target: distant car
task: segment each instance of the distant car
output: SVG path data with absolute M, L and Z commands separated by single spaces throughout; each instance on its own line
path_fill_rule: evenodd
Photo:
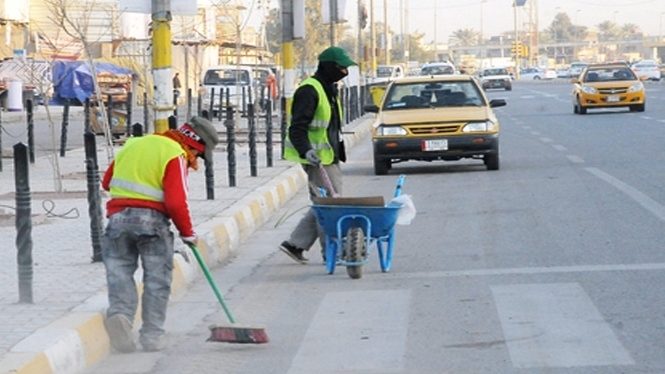
M 420 73 L 422 75 L 444 75 L 455 74 L 456 72 L 455 66 L 451 63 L 447 62 L 436 62 L 434 63 L 427 63 L 422 65 Z
M 386 175 L 393 163 L 411 160 L 432 161 L 453 161 L 465 158 L 482 159 L 488 170 L 499 170 L 499 122 L 491 108 L 507 105 L 504 99 L 488 100 L 476 79 L 469 75 L 456 74 L 452 75 L 409 77 L 395 80 L 388 87 L 380 106 L 366 105 L 364 110 L 377 113 L 372 135 L 375 175 Z
M 376 70 L 376 77 L 373 81 L 373 83 L 389 82 L 397 78 L 403 77 L 405 75 L 402 66 L 398 65 L 379 65 Z
M 582 72 L 589 64 L 585 62 L 581 62 L 577 61 L 579 62 L 572 62 L 569 69 L 569 73 L 571 78 L 577 78 Z
M 543 80 L 556 79 L 557 75 L 556 71 L 551 69 L 535 68 L 526 68 L 520 71 L 520 80 Z
M 512 90 L 512 78 L 507 69 L 503 68 L 487 68 L 480 71 L 479 76 L 480 81 L 483 89 L 492 89 L 496 88 L 500 89 L 504 89 L 508 91 Z
M 586 114 L 588 109 L 620 107 L 628 107 L 630 111 L 641 112 L 645 111 L 645 90 L 642 82 L 626 63 L 617 63 L 613 64 L 597 64 L 589 65 L 578 78 L 573 78 L 574 85 L 572 94 L 574 114 Z
M 640 79 L 644 79 L 658 81 L 661 79 L 661 73 L 660 68 L 657 62 L 653 60 L 643 60 L 632 65 L 632 69 Z
M 569 78 L 571 77 L 569 68 L 560 68 L 556 70 L 557 79 L 558 78 Z

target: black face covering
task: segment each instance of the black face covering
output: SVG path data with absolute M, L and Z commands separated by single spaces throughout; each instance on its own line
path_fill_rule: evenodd
M 318 71 L 319 74 L 331 83 L 337 82 L 342 79 L 348 75 L 348 70 L 344 71 L 334 62 L 323 61 L 325 62 L 319 62 Z

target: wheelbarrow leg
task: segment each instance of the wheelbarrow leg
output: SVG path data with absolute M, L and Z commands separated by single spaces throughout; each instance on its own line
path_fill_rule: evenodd
M 328 274 L 334 274 L 337 257 L 337 248 L 338 246 L 336 241 L 332 239 L 329 235 L 325 235 L 326 271 L 327 269 Z

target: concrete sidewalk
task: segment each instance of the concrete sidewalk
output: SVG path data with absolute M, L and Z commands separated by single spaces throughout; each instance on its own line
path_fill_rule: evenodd
M 103 314 L 107 306 L 105 273 L 103 263 L 91 263 L 92 249 L 86 187 L 87 186 L 83 150 L 77 148 L 56 162 L 49 158 L 38 158 L 30 168 L 30 180 L 32 216 L 33 304 L 19 303 L 15 211 L 13 160 L 6 159 L 0 176 L 0 253 L 2 269 L 0 273 L 0 373 L 77 373 L 109 355 L 110 346 L 103 324 Z M 258 177 L 250 177 L 249 150 L 245 147 L 236 149 L 237 166 L 236 187 L 228 187 L 227 154 L 223 143 L 215 153 L 214 168 L 215 178 L 215 200 L 206 200 L 204 168 L 190 174 L 190 204 L 197 233 L 203 242 L 200 247 L 209 266 L 214 267 L 227 259 L 254 230 L 264 222 L 306 184 L 306 178 L 300 167 L 279 158 L 280 144 L 274 144 L 274 166 L 267 169 L 264 144 L 258 150 Z M 176 299 L 186 291 L 189 284 L 202 275 L 194 261 L 187 263 L 176 254 L 172 298 Z M 345 127 L 345 144 L 350 148 L 365 138 L 371 126 L 372 119 L 364 116 Z M 101 172 L 105 171 L 111 157 L 103 147 L 99 147 L 98 158 Z M 177 239 L 176 246 L 185 249 Z M 103 205 L 108 197 L 102 194 Z M 53 171 L 56 164 L 60 172 Z M 140 270 L 136 278 L 141 281 Z M 218 131 L 223 125 L 217 122 Z

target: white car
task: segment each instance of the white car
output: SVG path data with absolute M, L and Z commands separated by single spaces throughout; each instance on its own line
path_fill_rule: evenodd
M 456 68 L 452 63 L 448 62 L 435 62 L 433 63 L 427 63 L 422 65 L 420 75 L 448 75 L 456 73 Z
M 577 78 L 582 72 L 589 64 L 585 62 L 581 62 L 577 61 L 579 62 L 572 62 L 569 69 L 569 73 L 571 78 Z
M 657 63 L 653 60 L 643 60 L 634 64 L 633 64 L 631 68 L 640 79 L 643 79 L 659 81 L 661 78 L 661 72 Z
M 556 79 L 557 75 L 556 71 L 551 69 L 535 68 L 524 68 L 520 73 L 519 80 L 539 80 L 544 79 L 542 80 Z

